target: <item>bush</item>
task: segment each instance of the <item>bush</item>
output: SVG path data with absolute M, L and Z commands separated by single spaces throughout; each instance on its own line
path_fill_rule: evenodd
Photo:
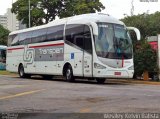
M 153 72 L 154 73 L 158 73 L 158 69 L 157 58 L 158 58 L 157 56 L 157 52 L 153 49 L 151 47 L 146 40 L 141 40 L 134 50 L 134 62 L 135 74 L 136 76 L 140 76 L 142 75 L 144 71 L 148 71 L 149 73 Z

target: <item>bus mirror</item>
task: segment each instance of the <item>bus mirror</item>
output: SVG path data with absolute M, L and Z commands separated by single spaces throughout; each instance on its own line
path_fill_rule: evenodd
M 91 21 L 91 25 L 93 29 L 93 34 L 97 36 L 98 36 L 98 27 L 96 23 L 92 22 Z
M 133 27 L 127 27 L 128 30 L 132 30 L 135 31 L 137 38 L 137 40 L 140 40 L 141 38 L 140 32 L 137 28 Z

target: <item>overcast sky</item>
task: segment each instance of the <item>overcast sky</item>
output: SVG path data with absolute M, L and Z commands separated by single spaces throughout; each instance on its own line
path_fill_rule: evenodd
M 124 14 L 129 15 L 130 17 L 131 13 L 131 1 L 133 0 L 100 0 L 104 5 L 107 8 L 101 12 L 105 13 L 110 14 L 110 15 L 116 17 L 114 18 L 119 18 L 119 19 L 124 17 Z M 160 11 L 160 0 L 134 0 L 134 13 L 135 15 L 139 14 L 149 11 L 149 13 L 153 13 L 157 11 Z M 6 9 L 9 8 L 11 8 L 12 0 L 0 0 L 0 15 L 2 15 L 6 13 Z M 139 2 L 141 1 L 158 1 L 156 2 Z M 13 0 L 14 3 L 17 0 Z

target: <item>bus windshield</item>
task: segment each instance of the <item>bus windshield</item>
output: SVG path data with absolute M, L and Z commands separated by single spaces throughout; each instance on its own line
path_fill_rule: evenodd
M 98 36 L 99 37 L 95 38 L 95 42 L 96 52 L 99 57 L 113 59 L 123 59 L 121 58 L 127 59 L 131 59 L 132 57 L 132 41 L 130 37 L 129 33 L 123 25 L 114 24 L 106 23 L 97 23 L 98 25 Z

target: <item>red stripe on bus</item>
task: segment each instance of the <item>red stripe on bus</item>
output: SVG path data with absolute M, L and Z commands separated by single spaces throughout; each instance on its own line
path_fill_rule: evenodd
M 28 47 L 30 48 L 37 48 L 44 47 L 57 46 L 61 46 L 65 44 L 63 43 L 60 43 L 56 44 L 49 44 L 45 45 L 33 46 Z
M 17 48 L 9 48 L 6 50 L 19 50 L 24 49 L 24 47 L 21 47 Z

